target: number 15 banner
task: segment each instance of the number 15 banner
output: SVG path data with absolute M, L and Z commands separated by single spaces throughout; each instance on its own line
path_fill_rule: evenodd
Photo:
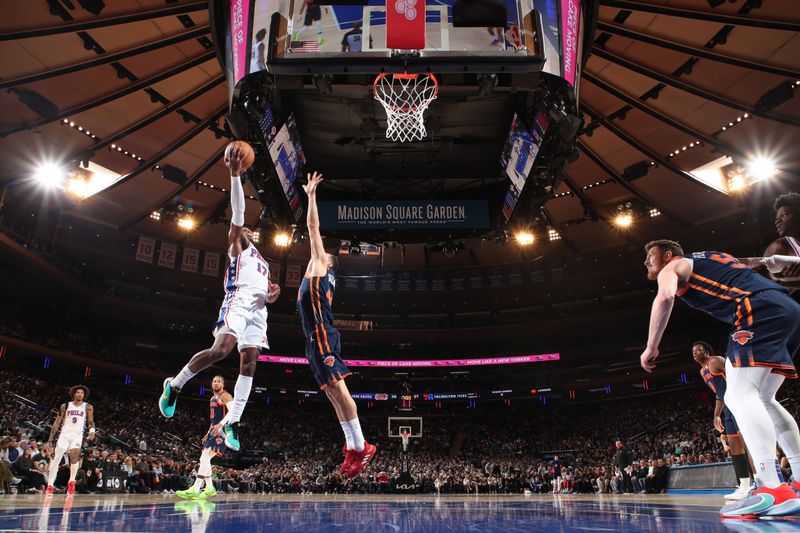
M 220 258 L 220 254 L 211 252 L 205 252 L 204 258 L 203 269 L 203 274 L 208 276 L 212 276 L 214 277 L 218 276 L 219 270 Z
M 181 270 L 183 271 L 196 273 L 198 271 L 199 255 L 199 250 L 190 248 L 184 248 L 183 253 L 181 266 Z

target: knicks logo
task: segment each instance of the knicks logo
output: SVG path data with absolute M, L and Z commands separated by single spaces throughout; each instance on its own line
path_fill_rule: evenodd
M 217 445 L 221 445 L 223 443 L 223 439 L 218 437 L 217 439 L 216 437 L 216 443 Z
M 740 330 L 735 332 L 735 333 L 731 335 L 732 339 L 741 345 L 745 345 L 748 342 L 753 338 L 753 332 L 745 330 Z
M 329 355 L 330 356 L 325 357 L 323 361 L 325 365 L 331 367 L 333 366 L 335 362 L 335 358 L 334 357 Z

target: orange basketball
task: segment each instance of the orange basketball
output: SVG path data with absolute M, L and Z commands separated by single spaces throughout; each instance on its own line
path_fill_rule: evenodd
M 230 143 L 226 146 L 225 157 L 226 159 L 230 157 L 230 153 L 233 148 L 237 147 L 245 154 L 242 162 L 242 171 L 249 169 L 253 165 L 255 158 L 255 153 L 251 146 L 246 142 L 237 140 Z

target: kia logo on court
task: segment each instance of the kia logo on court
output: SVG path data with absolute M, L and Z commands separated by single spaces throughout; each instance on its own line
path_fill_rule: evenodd
M 732 339 L 736 341 L 739 345 L 744 345 L 748 342 L 753 338 L 753 333 L 749 331 L 745 330 L 740 330 L 731 335 Z
M 397 12 L 404 15 L 408 21 L 412 21 L 416 19 L 417 15 L 417 11 L 415 7 L 417 0 L 397 0 L 395 3 L 395 8 Z

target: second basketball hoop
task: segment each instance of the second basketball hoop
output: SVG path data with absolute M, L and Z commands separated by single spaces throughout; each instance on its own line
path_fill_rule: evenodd
M 387 114 L 387 123 L 386 137 L 394 141 L 407 142 L 423 139 L 427 134 L 424 124 L 424 113 L 432 101 L 438 97 L 438 81 L 432 73 L 414 74 L 391 74 L 381 73 L 376 78 L 373 85 L 374 98 L 381 103 Z

